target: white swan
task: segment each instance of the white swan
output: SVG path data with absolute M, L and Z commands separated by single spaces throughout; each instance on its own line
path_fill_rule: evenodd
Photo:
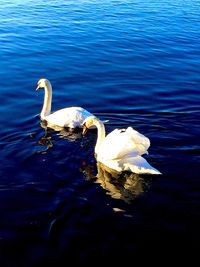
M 47 79 L 42 78 L 38 81 L 36 89 L 37 90 L 41 88 L 44 88 L 45 92 L 44 97 L 43 107 L 41 112 L 40 114 L 41 120 L 45 120 L 46 121 L 48 126 L 51 127 L 51 125 L 54 129 L 56 125 L 61 128 L 67 127 L 65 128 L 81 128 L 81 125 L 86 118 L 92 115 L 91 113 L 84 109 L 80 107 L 69 107 L 58 110 L 52 113 L 51 114 L 52 93 L 52 87 L 50 81 Z
M 105 128 L 103 122 L 102 122 L 94 116 L 92 116 L 85 119 L 82 126 L 83 128 L 83 136 L 86 132 L 91 126 L 97 126 L 97 141 L 95 147 L 95 152 L 97 160 L 101 162 L 110 168 L 115 170 L 119 172 L 126 171 L 130 171 L 134 173 L 143 174 L 161 174 L 158 170 L 152 167 L 141 155 L 147 153 L 150 145 L 149 139 L 135 130 L 131 126 L 126 129 L 115 129 L 105 137 Z

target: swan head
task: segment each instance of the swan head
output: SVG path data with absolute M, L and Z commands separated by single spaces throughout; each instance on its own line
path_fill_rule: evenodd
M 82 125 L 83 131 L 82 129 L 82 134 L 85 135 L 88 129 L 89 128 L 94 125 L 95 125 L 95 123 L 97 120 L 98 119 L 94 116 L 90 116 L 88 117 L 83 121 Z
M 50 85 L 50 83 L 48 79 L 42 78 L 38 81 L 36 88 L 36 90 L 40 90 L 38 89 L 43 88 L 47 86 L 49 87 Z

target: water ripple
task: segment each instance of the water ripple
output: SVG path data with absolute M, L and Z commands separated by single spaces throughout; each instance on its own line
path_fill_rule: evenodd
M 109 1 L 91 0 L 64 1 L 4 0 L 0 10 L 0 40 L 1 44 L 0 57 L 0 87 L 1 93 L 0 104 L 1 120 L 0 143 L 1 148 L 0 159 L 1 163 L 0 176 L 0 233 L 1 263 L 8 266 L 38 266 L 47 262 L 63 265 L 72 259 L 74 264 L 90 265 L 95 255 L 99 263 L 107 258 L 119 264 L 120 255 L 126 255 L 122 261 L 136 259 L 137 255 L 150 256 L 155 255 L 155 251 L 164 256 L 164 250 L 180 260 L 183 255 L 188 255 L 192 245 L 194 249 L 190 262 L 194 258 L 199 226 L 199 149 L 200 120 L 199 105 L 200 101 L 199 86 L 200 52 L 199 26 L 199 1 L 190 0 L 165 1 L 113 0 Z M 118 178 L 112 173 L 99 167 L 94 156 L 94 148 L 97 136 L 96 130 L 89 132 L 84 138 L 81 133 L 71 134 L 66 131 L 52 131 L 42 126 L 39 116 L 43 101 L 43 94 L 35 91 L 36 82 L 42 77 L 46 77 L 51 81 L 53 88 L 52 110 L 70 106 L 83 106 L 103 120 L 109 120 L 105 125 L 107 134 L 115 128 L 123 128 L 131 126 L 149 138 L 151 142 L 148 158 L 163 173 L 162 177 L 150 178 L 125 174 Z M 180 256 L 177 247 L 181 252 Z

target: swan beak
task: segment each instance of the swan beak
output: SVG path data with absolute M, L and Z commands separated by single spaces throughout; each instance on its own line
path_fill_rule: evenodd
M 86 123 L 82 124 L 82 129 L 83 127 L 82 134 L 85 135 L 88 129 L 85 124 Z
M 38 84 L 37 83 L 36 90 L 36 92 L 39 88 L 40 90 L 40 85 Z

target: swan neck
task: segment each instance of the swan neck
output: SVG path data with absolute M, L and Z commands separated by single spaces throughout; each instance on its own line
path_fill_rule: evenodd
M 95 148 L 95 154 L 98 154 L 100 147 L 102 143 L 105 138 L 105 129 L 104 124 L 100 121 L 95 121 L 95 125 L 97 128 L 97 140 Z
M 44 99 L 43 106 L 40 116 L 41 116 L 41 119 L 45 119 L 45 117 L 49 115 L 51 111 L 52 94 L 52 87 L 50 83 L 48 82 L 47 82 L 44 87 L 44 91 L 45 91 L 44 95 Z

